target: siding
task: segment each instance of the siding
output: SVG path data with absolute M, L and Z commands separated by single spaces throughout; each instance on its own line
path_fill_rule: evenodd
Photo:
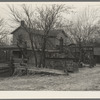
M 68 43 L 69 44 L 68 40 L 69 41 L 68 37 L 67 39 L 64 34 L 63 35 L 61 31 L 53 30 L 52 32 L 51 30 L 51 34 L 50 32 L 51 36 L 55 36 L 56 37 L 48 38 L 48 42 L 46 44 L 46 49 L 50 50 L 51 49 L 56 49 L 56 45 L 59 45 L 59 39 L 62 37 L 64 41 L 64 43 Z M 28 33 L 27 33 L 21 26 L 18 30 L 14 31 L 13 36 L 13 45 L 16 45 L 17 43 L 17 39 L 19 35 L 23 35 L 22 36 L 27 43 L 27 46 L 30 47 L 31 47 L 31 44 Z M 33 35 L 33 40 L 35 44 L 34 45 L 36 44 L 37 48 L 41 48 L 43 43 L 42 44 L 43 41 L 41 37 L 41 35 L 37 35 Z M 41 31 L 37 31 L 37 33 L 35 34 L 43 34 L 43 32 Z
M 24 29 L 20 28 L 20 29 L 16 31 L 13 35 L 13 45 L 16 45 L 17 44 L 17 40 L 19 35 L 23 35 L 22 36 L 27 43 L 28 47 L 30 47 L 30 40 L 28 34 Z
M 20 28 L 18 30 L 13 33 L 13 45 L 16 45 L 17 44 L 17 40 L 19 35 L 23 35 L 22 36 L 27 43 L 27 46 L 30 47 L 31 47 L 31 44 L 28 33 L 24 30 L 25 29 Z M 57 39 L 53 38 L 49 38 L 46 46 L 47 49 L 52 49 L 56 47 L 56 42 L 59 42 L 55 40 Z M 42 46 L 42 39 L 40 35 L 33 35 L 33 40 L 36 45 L 37 45 L 37 48 L 41 48 Z M 34 41 L 34 40 L 35 40 L 36 41 Z

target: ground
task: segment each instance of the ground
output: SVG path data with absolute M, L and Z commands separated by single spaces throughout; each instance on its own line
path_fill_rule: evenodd
M 99 92 L 100 88 L 100 65 L 98 65 L 93 68 L 81 68 L 80 67 L 79 72 L 75 73 L 70 73 L 69 76 L 63 75 L 56 76 L 50 75 L 46 75 L 40 76 L 42 75 L 25 76 L 20 76 L 22 77 L 17 76 L 6 78 L 0 78 L 0 90 L 27 90 L 40 91 L 44 90 L 42 91 L 82 91 L 86 90 L 84 91 L 92 90 L 90 91 L 98 90 Z

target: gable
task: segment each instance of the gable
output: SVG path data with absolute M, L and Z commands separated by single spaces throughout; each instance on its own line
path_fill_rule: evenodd
M 16 33 L 18 30 L 22 28 L 23 27 L 19 27 L 17 28 L 13 31 L 10 33 L 12 34 Z
M 16 38 L 17 40 L 18 36 L 22 35 L 21 36 L 25 39 L 29 39 L 27 38 L 29 37 L 27 32 L 22 28 L 18 28 L 18 29 L 14 31 L 13 36 L 14 40 Z

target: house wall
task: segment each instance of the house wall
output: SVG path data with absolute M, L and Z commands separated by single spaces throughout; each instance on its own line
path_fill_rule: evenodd
M 63 43 L 65 44 L 69 44 L 70 40 L 66 37 L 65 36 L 63 33 L 59 33 L 57 36 L 57 38 L 58 40 L 56 40 L 56 45 L 59 45 L 59 41 L 57 41 L 62 37 L 63 39 Z
M 52 50 L 56 49 L 56 44 L 57 46 L 58 39 L 54 38 L 49 38 L 47 42 L 46 47 L 48 50 Z
M 18 29 L 18 30 L 14 32 L 13 37 L 13 45 L 16 45 L 17 44 L 17 40 L 19 35 L 22 35 L 23 39 L 27 42 L 28 47 L 30 47 L 31 46 L 29 37 L 28 33 L 23 29 L 22 28 Z
M 19 35 L 22 35 L 23 39 L 23 40 L 27 42 L 27 46 L 30 47 L 31 47 L 31 44 L 28 33 L 24 30 L 25 29 L 20 28 L 18 30 L 14 32 L 13 37 L 13 45 L 16 45 L 17 44 L 17 40 Z M 57 44 L 59 44 L 59 40 L 53 37 L 54 38 L 48 38 L 48 40 L 46 44 L 46 47 L 49 51 L 51 49 L 55 49 Z M 34 35 L 33 38 L 33 40 L 35 44 L 34 45 L 36 44 L 37 48 L 41 48 L 43 43 L 43 40 L 40 35 Z M 63 35 L 63 37 L 64 37 L 64 36 Z
M 59 46 L 60 42 L 61 41 L 59 41 L 62 36 L 63 40 L 64 45 L 65 44 L 69 44 L 70 42 L 70 40 L 66 37 L 65 36 L 61 31 L 60 34 L 59 32 L 55 38 L 49 38 L 48 41 L 49 43 L 47 44 L 47 48 L 50 49 L 55 49 L 58 44 Z M 50 43 L 51 43 L 51 45 L 49 44 Z
M 38 36 L 39 35 L 35 36 L 37 35 L 33 36 L 33 40 L 36 45 L 36 47 L 40 49 L 41 48 L 43 43 L 42 44 L 43 41 L 40 35 Z
M 31 64 L 35 65 L 35 58 L 33 53 L 31 52 L 33 51 L 28 51 L 29 58 L 28 63 Z M 36 52 L 37 58 L 37 63 L 39 64 L 40 63 L 40 59 L 41 57 L 40 52 Z

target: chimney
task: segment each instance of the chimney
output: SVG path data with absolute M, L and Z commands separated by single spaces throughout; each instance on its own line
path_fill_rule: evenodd
M 24 20 L 23 19 L 21 22 L 21 26 L 23 26 L 24 28 L 25 24 Z

